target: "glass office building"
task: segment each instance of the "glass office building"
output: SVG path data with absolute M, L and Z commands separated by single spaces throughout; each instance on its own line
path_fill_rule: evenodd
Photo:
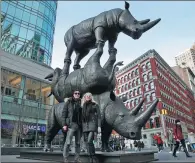
M 49 111 L 54 103 L 56 102 L 53 96 L 47 97 L 50 92 L 51 92 L 50 83 L 33 78 L 8 69 L 2 68 L 1 71 L 1 92 L 2 96 L 1 107 L 1 137 L 2 143 L 10 146 L 17 146 L 20 144 L 28 144 L 32 147 L 40 141 L 42 146 L 45 135 L 46 127 L 46 122 Z
M 51 90 L 49 81 L 44 80 L 44 76 L 54 71 L 50 66 L 52 57 L 53 40 L 55 25 L 57 5 L 57 1 L 1 1 L 1 28 L 2 26 L 1 35 L 1 47 L 0 52 L 2 62 L 1 65 L 1 138 L 1 147 L 15 147 L 30 146 L 32 147 L 43 146 L 46 130 L 46 125 L 49 111 L 53 104 L 57 103 L 53 96 L 47 97 Z M 52 143 L 58 145 L 62 142 L 62 135 L 60 131 Z
M 1 22 L 2 27 L 1 48 L 6 51 L 12 54 L 20 56 L 31 59 L 38 62 L 48 64 L 46 65 L 51 65 L 52 56 L 53 40 L 56 19 L 57 1 L 2 1 L 1 10 L 2 15 Z

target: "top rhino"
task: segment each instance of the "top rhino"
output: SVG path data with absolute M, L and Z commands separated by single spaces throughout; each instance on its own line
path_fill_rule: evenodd
M 74 50 L 76 55 L 73 68 L 75 70 L 80 68 L 79 62 L 88 54 L 91 49 L 97 48 L 95 53 L 97 53 L 101 56 L 103 53 L 104 42 L 108 41 L 109 51 L 113 49 L 117 39 L 119 33 L 122 32 L 127 35 L 135 39 L 139 39 L 143 33 L 147 31 L 157 24 L 161 19 L 155 20 L 149 23 L 150 19 L 143 20 L 138 22 L 132 15 L 129 10 L 129 3 L 125 2 L 125 10 L 118 8 L 103 12 L 96 16 L 85 20 L 76 25 L 72 26 L 66 33 L 64 39 L 65 44 L 67 47 L 67 49 L 64 61 L 64 67 L 60 75 L 67 76 L 69 73 L 69 69 L 71 62 L 71 56 Z

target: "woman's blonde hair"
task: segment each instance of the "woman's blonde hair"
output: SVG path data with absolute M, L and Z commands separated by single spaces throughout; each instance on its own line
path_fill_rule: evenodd
M 97 103 L 94 99 L 92 94 L 89 92 L 88 92 L 84 94 L 82 98 L 81 105 L 83 108 L 83 105 L 86 101 L 86 96 L 90 96 L 91 97 L 91 101 L 97 104 Z

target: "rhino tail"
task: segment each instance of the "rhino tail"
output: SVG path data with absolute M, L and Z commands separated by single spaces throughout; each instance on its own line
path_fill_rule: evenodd
M 116 66 L 122 66 L 123 65 L 123 61 L 119 61 L 121 62 L 117 62 L 113 67 L 110 75 L 108 79 L 108 81 L 110 84 L 113 80 L 115 75 L 116 70 L 118 70 L 118 67 Z

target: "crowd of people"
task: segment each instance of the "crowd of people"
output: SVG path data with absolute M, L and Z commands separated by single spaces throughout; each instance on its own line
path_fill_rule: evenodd
M 113 136 L 111 136 L 109 141 L 110 145 L 110 147 L 111 147 L 113 151 L 127 150 L 131 149 L 129 150 L 142 151 L 140 150 L 144 148 L 144 144 L 143 141 L 137 140 L 139 141 L 135 140 L 132 144 L 131 141 L 127 141 L 129 140 L 124 138 L 124 137 L 117 135 L 117 136 L 115 135 Z

